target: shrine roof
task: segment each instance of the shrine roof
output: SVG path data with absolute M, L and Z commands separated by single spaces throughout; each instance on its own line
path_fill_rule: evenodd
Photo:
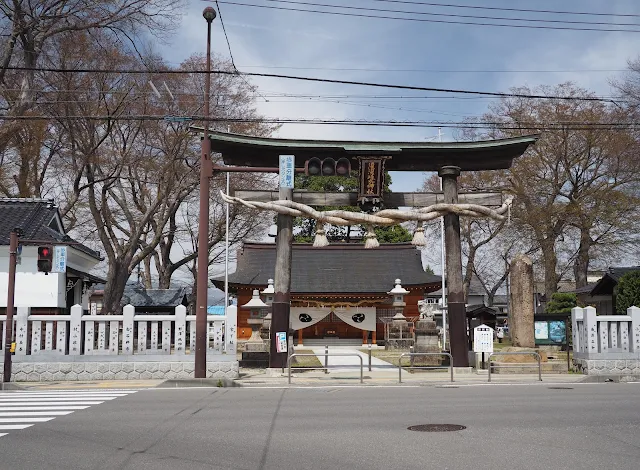
M 278 167 L 280 155 L 295 155 L 296 167 L 303 167 L 305 161 L 312 157 L 350 158 L 355 163 L 356 157 L 377 156 L 391 157 L 385 164 L 386 170 L 399 171 L 436 171 L 443 166 L 452 165 L 460 167 L 462 171 L 475 170 L 505 169 L 510 167 L 513 159 L 523 154 L 526 149 L 538 139 L 538 134 L 505 139 L 482 141 L 444 142 L 404 142 L 311 140 L 259 137 L 215 131 L 209 131 L 210 138 L 213 152 L 221 153 L 225 164 L 241 166 Z M 192 126 L 190 130 L 203 133 L 204 128 Z
M 421 252 L 409 243 L 395 244 L 382 244 L 376 249 L 365 249 L 363 244 L 352 244 L 342 243 L 316 249 L 310 244 L 293 243 L 292 251 L 291 294 L 385 294 L 393 288 L 395 279 L 400 277 L 403 287 L 420 287 L 437 289 L 441 281 L 440 277 L 425 273 L 421 259 Z M 252 286 L 259 288 L 267 286 L 268 279 L 273 279 L 275 272 L 276 246 L 272 243 L 246 243 L 237 251 L 237 267 L 234 273 L 229 274 L 229 282 L 233 287 Z M 211 280 L 217 287 L 224 288 L 224 276 Z

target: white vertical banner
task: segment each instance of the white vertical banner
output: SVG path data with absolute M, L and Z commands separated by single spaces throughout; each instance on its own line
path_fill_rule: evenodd
M 237 328 L 237 306 L 232 305 L 227 307 L 227 311 L 225 323 L 225 349 L 226 353 L 235 356 L 237 352 L 237 340 L 236 336 Z
M 293 155 L 280 155 L 279 175 L 280 185 L 281 188 L 294 188 L 294 180 L 295 164 Z

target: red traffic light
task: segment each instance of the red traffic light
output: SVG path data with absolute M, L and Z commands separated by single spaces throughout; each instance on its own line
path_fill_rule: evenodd
M 38 271 L 47 273 L 52 271 L 52 262 L 53 254 L 51 246 L 39 246 L 38 249 L 38 258 L 37 263 Z

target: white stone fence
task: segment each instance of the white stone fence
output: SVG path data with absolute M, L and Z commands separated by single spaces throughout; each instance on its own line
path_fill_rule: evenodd
M 72 360 L 74 356 L 129 356 L 126 360 L 148 361 L 150 356 L 174 356 L 190 361 L 195 347 L 195 315 L 187 315 L 185 307 L 181 305 L 175 308 L 175 314 L 136 314 L 133 305 L 124 306 L 122 315 L 83 315 L 81 305 L 74 305 L 69 315 L 30 315 L 30 308 L 18 308 L 14 320 L 16 346 L 14 360 L 18 362 L 22 359 L 28 360 L 30 356 L 39 360 Z M 227 354 L 235 359 L 236 343 L 237 309 L 231 305 L 228 309 L 228 316 L 208 316 L 208 349 L 210 354 Z M 0 315 L 2 326 L 2 350 L 4 346 L 6 326 L 6 315 Z
M 596 308 L 590 307 L 582 308 L 578 307 L 572 308 L 573 362 L 577 369 L 587 374 L 600 375 L 640 376 L 640 308 L 634 306 L 627 309 L 627 315 L 596 315 Z

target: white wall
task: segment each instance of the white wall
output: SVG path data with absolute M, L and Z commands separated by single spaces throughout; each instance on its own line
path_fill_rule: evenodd
M 66 307 L 65 298 L 65 284 L 66 274 L 52 273 L 46 275 L 43 273 L 32 273 L 16 272 L 16 285 L 14 303 L 15 307 L 41 307 L 62 308 Z M 0 307 L 7 307 L 8 282 L 8 272 L 0 272 Z

